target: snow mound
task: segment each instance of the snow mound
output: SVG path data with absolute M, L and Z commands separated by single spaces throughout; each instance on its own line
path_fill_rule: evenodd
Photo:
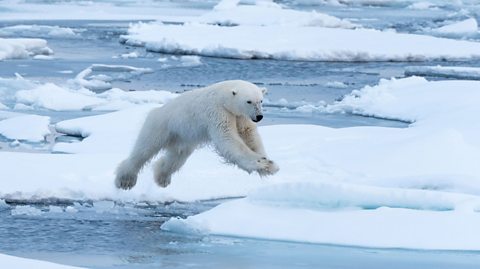
M 276 25 L 295 26 L 311 26 L 337 28 L 354 28 L 359 26 L 345 20 L 341 19 L 322 13 L 301 11 L 289 9 L 285 9 L 278 5 L 238 5 L 238 4 L 227 7 L 226 5 L 220 6 L 220 2 L 212 11 L 201 16 L 193 21 L 197 22 L 224 25 L 245 25 L 268 26 Z
M 76 33 L 70 28 L 56 26 L 40 25 L 17 25 L 13 26 L 4 27 L 0 28 L 0 36 L 22 37 L 49 38 L 59 38 L 57 37 L 66 38 L 74 38 L 78 37 Z
M 154 105 L 146 105 L 136 107 L 102 115 L 73 119 L 60 122 L 55 125 L 56 131 L 60 133 L 75 136 L 79 136 L 84 138 L 81 143 L 57 143 L 54 148 L 54 151 L 73 153 L 93 153 L 97 152 L 122 153 L 126 154 L 133 144 L 138 133 L 148 112 L 156 106 Z M 112 130 L 116 130 L 123 135 L 113 135 Z
M 228 27 L 192 23 L 183 25 L 166 25 L 159 23 L 140 23 L 131 25 L 127 35 L 121 36 L 121 41 L 127 44 L 137 46 L 144 46 L 147 50 L 155 52 L 246 59 L 258 58 L 288 60 L 329 61 L 416 61 L 440 59 L 471 59 L 480 57 L 480 46 L 475 42 L 456 40 L 411 34 L 403 34 L 365 29 L 340 29 L 317 27 L 280 26 L 276 25 L 267 27 L 247 25 Z
M 51 83 L 47 83 L 29 90 L 21 90 L 15 93 L 15 97 L 17 102 L 25 105 L 32 106 L 36 108 L 42 108 L 59 111 L 72 110 L 81 110 L 96 105 L 104 103 L 104 100 L 96 97 L 94 93 L 87 90 L 81 90 L 77 91 L 64 88 Z
M 406 76 L 420 76 L 441 77 L 448 78 L 463 79 L 480 80 L 480 68 L 476 67 L 449 66 L 442 66 L 439 65 L 435 66 L 412 66 L 406 67 L 404 72 Z
M 430 2 L 424 1 L 419 1 L 421 2 L 416 2 L 409 5 L 407 8 L 413 10 L 425 10 L 434 9 L 438 7 L 434 4 Z
M 382 79 L 378 85 L 373 87 L 367 86 L 360 90 L 356 90 L 344 97 L 341 101 L 327 107 L 331 111 L 344 111 L 356 114 L 391 119 L 395 119 L 412 122 L 427 123 L 441 119 L 450 119 L 453 115 L 458 116 L 457 112 L 463 112 L 471 110 L 476 110 L 476 99 L 480 97 L 480 93 L 476 89 L 480 83 L 475 81 L 428 81 L 421 77 L 410 77 L 403 79 L 394 79 L 388 80 Z M 448 122 L 449 125 L 456 124 L 463 124 L 464 120 L 460 122 Z M 456 92 L 460 86 L 462 94 Z M 475 131 L 475 129 L 462 125 L 470 130 Z
M 0 121 L 0 134 L 9 139 L 16 140 L 22 140 L 32 142 L 40 142 L 45 141 L 45 137 L 50 133 L 49 126 L 50 122 L 50 118 L 46 116 L 30 115 L 23 116 L 19 116 L 7 119 Z
M 14 38 L 0 38 L 0 60 L 11 59 L 17 59 L 26 58 L 30 56 L 41 55 L 48 55 L 54 52 L 47 46 L 47 42 L 45 40 L 41 39 Z

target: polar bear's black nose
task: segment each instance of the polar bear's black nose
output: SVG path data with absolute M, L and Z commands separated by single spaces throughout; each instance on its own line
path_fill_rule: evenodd
M 258 122 L 262 120 L 263 119 L 263 115 L 257 115 L 256 118 L 256 122 Z

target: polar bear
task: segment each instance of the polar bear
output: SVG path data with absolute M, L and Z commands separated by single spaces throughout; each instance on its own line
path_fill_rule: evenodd
M 206 144 L 213 144 L 218 154 L 224 158 L 226 162 L 234 164 L 249 173 L 256 172 L 261 176 L 272 175 L 279 170 L 278 166 L 272 161 L 268 159 L 261 139 L 257 131 L 256 123 L 263 119 L 262 104 L 264 90 L 249 82 L 240 80 L 231 80 L 217 83 L 207 87 L 190 91 L 183 94 L 161 107 L 153 109 L 148 115 L 136 141 L 135 145 L 128 158 L 120 163 L 116 171 L 115 185 L 122 189 L 131 189 L 136 183 L 138 174 L 142 167 L 160 151 L 164 150 L 164 155 L 153 164 L 155 182 L 162 187 L 170 185 L 172 174 L 180 169 L 195 149 Z

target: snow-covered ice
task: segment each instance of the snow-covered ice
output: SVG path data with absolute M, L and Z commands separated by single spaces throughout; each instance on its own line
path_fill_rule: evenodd
M 150 69 L 125 66 L 116 66 L 95 65 L 82 71 L 73 81 L 73 85 L 65 85 L 61 86 L 53 83 L 41 83 L 32 81 L 24 78 L 18 75 L 16 79 L 0 79 L 0 101 L 4 102 L 4 109 L 12 108 L 25 110 L 38 109 L 45 109 L 57 111 L 92 110 L 116 110 L 128 108 L 140 104 L 163 104 L 176 96 L 176 94 L 166 91 L 151 90 L 141 91 L 127 91 L 117 88 L 111 88 L 111 84 L 97 79 L 86 79 L 86 74 L 95 71 L 104 71 L 117 72 L 122 76 L 134 76 L 146 72 L 150 72 Z M 99 81 L 108 85 L 108 90 L 101 93 L 96 93 L 88 89 L 78 85 L 91 86 Z
M 13 26 L 4 27 L 0 28 L 0 36 L 17 37 L 51 38 L 59 37 L 64 38 L 77 38 L 78 36 L 73 29 L 65 27 L 44 25 L 15 25 Z
M 50 118 L 46 116 L 30 115 L 25 115 L 11 118 L 0 121 L 0 135 L 13 140 L 23 140 L 31 142 L 40 142 L 45 141 L 46 136 L 50 133 L 49 126 L 50 122 Z
M 352 23 L 347 20 L 343 20 L 329 15 L 313 11 L 309 12 L 282 8 L 281 6 L 272 2 L 268 2 L 268 5 L 262 5 L 260 0 L 260 4 L 254 5 L 242 5 L 236 4 L 229 6 L 219 4 L 211 11 L 193 20 L 196 22 L 225 25 L 252 25 L 261 26 L 284 25 L 307 26 L 312 26 L 338 28 L 354 28 L 358 26 Z
M 0 60 L 13 59 L 19 59 L 37 55 L 49 55 L 54 52 L 47 46 L 47 41 L 42 39 L 20 38 L 0 38 Z
M 121 37 L 121 41 L 130 45 L 143 46 L 150 51 L 166 53 L 186 54 L 243 59 L 259 58 L 289 60 L 328 61 L 418 61 L 439 59 L 452 60 L 480 58 L 480 46 L 475 42 L 456 40 L 413 34 L 405 34 L 367 29 L 343 29 L 319 27 L 305 27 L 272 25 L 268 27 L 245 25 L 230 27 L 192 23 L 181 25 L 169 25 L 156 22 L 132 24 L 128 34 Z

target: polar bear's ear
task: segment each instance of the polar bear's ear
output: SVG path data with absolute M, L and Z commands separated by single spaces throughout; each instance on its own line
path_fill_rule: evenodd
M 233 88 L 232 93 L 234 96 L 237 94 L 237 91 L 234 89 Z
M 259 88 L 262 90 L 262 93 L 263 95 L 267 94 L 268 91 L 267 88 L 263 87 Z

